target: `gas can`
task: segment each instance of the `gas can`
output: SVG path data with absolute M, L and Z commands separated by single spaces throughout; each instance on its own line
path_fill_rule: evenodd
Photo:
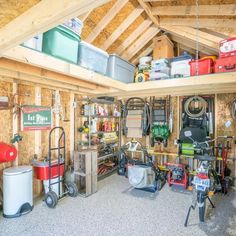
M 14 161 L 17 156 L 17 151 L 15 147 L 15 146 L 7 144 L 3 142 L 0 142 L 0 163 L 3 162 L 10 162 Z

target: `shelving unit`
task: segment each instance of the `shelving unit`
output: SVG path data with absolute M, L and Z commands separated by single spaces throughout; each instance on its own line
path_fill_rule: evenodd
M 104 178 L 111 173 L 116 170 L 118 159 L 118 151 L 120 147 L 121 138 L 120 129 L 120 111 L 119 104 L 115 101 L 113 102 L 102 99 L 81 99 L 77 104 L 77 108 L 75 114 L 75 139 L 76 141 L 75 150 L 91 149 L 92 148 L 97 150 L 98 171 L 98 179 Z M 87 132 L 78 132 L 78 129 L 82 130 L 85 121 L 88 125 L 86 129 Z M 106 113 L 101 115 L 101 110 Z M 114 111 L 116 108 L 116 115 L 114 115 Z

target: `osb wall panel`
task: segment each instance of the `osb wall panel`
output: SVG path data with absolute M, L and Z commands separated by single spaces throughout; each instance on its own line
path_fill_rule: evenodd
M 109 52 L 107 53 L 114 53 L 116 49 L 120 46 L 121 43 L 125 41 L 140 24 L 147 18 L 145 13 L 142 14 L 127 28 L 124 33 L 122 33 L 118 39 L 109 47 L 107 51 Z
M 233 121 L 231 117 L 231 105 L 233 100 L 236 99 L 236 93 L 232 94 L 218 94 L 217 97 L 217 113 L 216 117 L 217 121 L 217 135 L 219 136 L 223 135 L 232 136 L 236 136 L 236 121 Z M 232 176 L 236 177 L 236 162 L 234 161 L 229 161 L 228 166 L 231 170 Z M 236 158 L 236 145 L 233 143 L 231 143 L 231 149 L 229 155 L 231 157 L 232 157 Z M 231 126 L 227 128 L 224 124 L 228 121 L 232 121 Z M 236 180 L 235 183 L 236 185 Z
M 37 0 L 6 0 L 0 0 L 0 28 L 2 27 L 18 16 L 39 2 L 41 1 Z
M 109 2 L 106 4 L 95 9 L 91 12 L 89 16 L 84 23 L 84 25 L 81 36 L 82 40 L 85 40 L 89 35 L 95 27 L 104 16 L 114 4 L 116 1 L 117 0 L 112 0 L 114 1 Z
M 98 47 L 102 45 L 105 41 L 119 26 L 129 15 L 137 6 L 138 5 L 137 2 L 133 1 L 129 1 L 125 6 L 116 16 L 113 20 L 111 20 L 107 26 L 99 35 L 94 41 L 93 44 Z
M 2 142 L 9 143 L 12 137 L 12 114 L 11 110 L 0 110 L 0 142 Z M 12 87 L 11 83 L 4 82 L 0 81 L 0 96 L 11 96 L 12 88 Z M 2 200 L 2 182 L 3 170 L 11 166 L 11 163 L 0 163 L 0 203 Z
M 42 131 L 41 134 L 41 146 L 42 158 L 46 157 L 48 153 L 49 139 L 49 130 L 45 131 Z M 43 106 L 47 106 L 51 107 L 52 105 L 52 96 L 53 90 L 46 89 L 42 88 L 41 91 L 41 105 Z

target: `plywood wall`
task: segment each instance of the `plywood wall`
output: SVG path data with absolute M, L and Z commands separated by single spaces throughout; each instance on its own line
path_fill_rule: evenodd
M 24 139 L 19 143 L 18 148 L 18 165 L 30 165 L 33 157 L 35 153 L 35 131 L 30 131 L 24 132 L 20 130 L 20 119 L 18 120 L 19 132 L 18 132 Z M 14 134 L 13 133 L 12 125 L 13 121 L 13 115 L 12 110 L 0 110 L 0 141 L 4 142 L 9 143 Z M 19 105 L 35 105 L 35 87 L 33 86 L 24 85 L 20 84 L 18 88 L 17 96 Z M 48 147 L 49 143 L 48 139 L 49 135 L 49 131 L 40 131 L 41 135 L 41 140 L 40 147 L 41 155 L 37 158 L 42 159 L 47 156 L 48 152 Z M 53 102 L 53 90 L 49 89 L 41 88 L 41 106 L 52 106 Z M 70 140 L 69 141 L 70 133 L 70 122 L 65 122 L 62 120 L 59 121 L 60 126 L 64 127 L 66 134 L 66 162 L 69 163 L 69 159 L 70 153 L 69 154 Z M 60 92 L 62 109 L 62 113 L 65 113 L 65 106 L 66 108 L 68 117 L 70 117 L 70 93 L 66 92 Z M 0 96 L 8 96 L 13 95 L 12 90 L 12 84 L 10 83 L 0 81 Z M 42 182 L 34 178 L 34 195 L 39 195 L 42 191 Z M 3 169 L 7 168 L 12 166 L 12 163 L 2 163 L 0 166 L 0 190 L 2 185 L 2 173 Z M 55 115 L 53 115 L 53 127 L 55 124 Z M 54 135 L 52 141 L 54 144 Z

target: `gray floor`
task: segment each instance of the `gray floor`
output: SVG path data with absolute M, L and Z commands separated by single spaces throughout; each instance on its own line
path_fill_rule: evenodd
M 16 219 L 5 219 L 0 216 L 0 235 L 8 236 L 15 235 L 22 235 L 26 236 L 31 235 L 35 236 L 46 235 L 111 235 L 161 235 L 165 236 L 188 235 L 214 235 L 219 236 L 236 235 L 236 191 L 232 190 L 227 196 L 217 195 L 213 200 L 217 207 L 216 209 L 207 208 L 207 223 L 198 224 L 198 211 L 193 211 L 189 220 L 189 225 L 186 229 L 183 225 L 188 207 L 191 202 L 191 193 L 182 192 L 180 188 L 170 188 L 166 185 L 159 193 L 154 194 L 132 189 L 126 179 L 115 174 L 99 182 L 99 191 L 95 194 L 87 198 L 78 197 L 74 199 L 68 197 L 60 202 L 55 209 L 49 209 L 41 201 L 35 205 L 34 210 L 29 214 Z

